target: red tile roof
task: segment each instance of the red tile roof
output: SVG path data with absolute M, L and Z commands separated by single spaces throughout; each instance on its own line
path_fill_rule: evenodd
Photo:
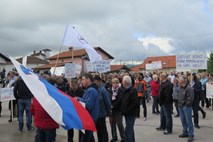
M 130 70 L 129 69 L 126 65 L 110 65 L 110 71 L 113 72 L 118 71 L 122 69 Z
M 141 69 L 145 69 L 146 64 L 152 63 L 154 61 L 161 61 L 162 63 L 162 68 L 175 68 L 176 66 L 176 56 L 174 55 L 170 55 L 172 56 L 164 56 L 150 57 L 146 58 L 143 63 L 137 66 L 131 68 L 132 71 L 140 71 Z
M 80 49 L 76 50 L 73 50 L 73 56 L 76 57 L 82 56 L 87 54 L 85 50 L 86 49 Z M 59 55 L 59 59 L 66 58 L 71 58 L 72 54 L 72 52 L 70 49 L 69 51 L 65 51 L 60 53 Z M 96 47 L 93 49 L 98 50 L 99 50 L 105 53 L 110 59 L 114 59 L 114 57 L 113 57 L 101 48 L 100 47 Z M 48 58 L 50 60 L 58 59 L 57 58 L 58 54 L 55 55 Z

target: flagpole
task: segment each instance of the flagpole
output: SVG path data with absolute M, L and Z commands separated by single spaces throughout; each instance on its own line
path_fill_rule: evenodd
M 53 74 L 54 74 L 58 63 L 59 57 L 61 55 L 59 55 L 61 52 L 62 49 L 65 36 L 68 26 L 68 24 L 65 30 L 63 39 L 61 45 L 58 55 L 57 56 L 56 62 L 54 67 Z

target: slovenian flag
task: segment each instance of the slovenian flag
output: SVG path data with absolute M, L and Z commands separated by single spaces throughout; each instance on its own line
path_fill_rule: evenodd
M 81 130 L 87 130 L 96 131 L 96 128 L 94 122 L 92 118 L 86 109 L 78 101 L 59 90 L 58 89 L 36 74 L 29 69 L 22 65 L 13 58 L 9 57 L 12 62 L 16 68 L 18 72 L 32 93 L 49 115 L 60 125 L 65 129 L 67 130 L 73 128 Z

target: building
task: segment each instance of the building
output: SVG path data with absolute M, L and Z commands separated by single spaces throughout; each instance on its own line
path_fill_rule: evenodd
M 157 70 L 146 70 L 146 64 L 151 64 L 152 62 L 161 61 L 162 65 L 162 69 L 158 69 L 157 71 L 160 72 L 165 72 L 169 73 L 175 70 L 176 70 L 176 56 L 174 55 L 170 55 L 172 56 L 162 56 L 150 57 L 146 58 L 142 64 L 135 66 L 131 68 L 130 67 L 131 71 L 136 72 L 151 71 L 155 71 Z
M 73 63 L 77 64 L 82 65 L 85 60 L 89 60 L 88 59 L 87 53 L 85 49 L 78 49 L 74 50 L 71 46 L 69 49 L 70 50 L 65 51 L 47 58 L 48 61 L 49 59 L 49 64 L 48 64 L 41 66 L 35 67 L 34 69 L 42 71 L 50 70 L 53 67 L 59 67 L 63 66 L 67 63 Z M 103 60 L 111 60 L 115 58 L 113 57 L 108 53 L 101 48 L 99 47 L 95 47 L 94 49 L 101 55 Z

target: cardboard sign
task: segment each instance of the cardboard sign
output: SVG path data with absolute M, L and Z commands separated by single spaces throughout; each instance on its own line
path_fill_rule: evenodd
M 66 63 L 65 66 L 65 78 L 75 78 L 76 77 L 76 73 L 75 64 L 73 63 Z
M 153 61 L 152 63 L 148 64 L 146 64 L 146 70 L 160 69 L 162 69 L 162 65 L 161 61 Z
M 86 63 L 86 68 L 87 72 L 95 72 L 104 73 L 110 71 L 110 60 L 101 60 L 103 61 L 98 61 L 93 63 L 87 62 Z
M 207 83 L 206 84 L 206 98 L 213 98 L 213 84 Z
M 15 100 L 14 93 L 13 92 L 13 88 L 0 88 L 0 101 L 3 102 L 4 101 Z
M 199 69 L 207 69 L 207 55 L 202 53 L 198 53 L 200 54 L 184 55 L 177 55 L 176 58 L 176 69 L 179 70 L 184 70 Z

